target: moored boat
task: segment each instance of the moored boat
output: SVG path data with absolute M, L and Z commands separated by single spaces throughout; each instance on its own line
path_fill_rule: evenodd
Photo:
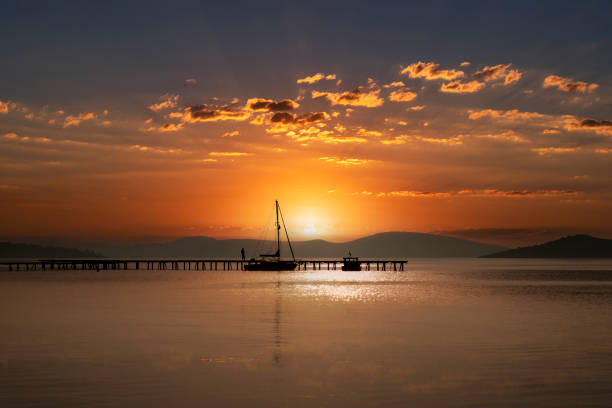
M 342 270 L 345 271 L 360 271 L 361 269 L 361 264 L 358 259 L 358 257 L 354 257 L 350 256 L 348 257 L 343 257 L 343 263 Z
M 253 258 L 247 261 L 244 265 L 244 269 L 250 271 L 280 271 L 295 270 L 298 264 L 297 264 L 286 227 L 278 201 L 275 201 L 276 211 L 276 239 L 277 249 L 274 254 L 262 254 L 257 258 Z M 286 260 L 281 259 L 280 234 L 281 226 L 279 220 L 279 213 L 291 253 L 292 258 L 291 260 L 285 259 Z

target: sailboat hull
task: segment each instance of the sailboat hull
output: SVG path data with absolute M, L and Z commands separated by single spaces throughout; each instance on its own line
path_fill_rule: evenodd
M 244 269 L 248 271 L 291 271 L 296 269 L 297 263 L 293 261 L 284 261 L 280 260 L 276 261 L 258 260 L 256 261 L 252 261 L 248 263 L 244 264 Z

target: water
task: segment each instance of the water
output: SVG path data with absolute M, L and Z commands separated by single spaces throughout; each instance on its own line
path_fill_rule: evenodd
M 612 261 L 467 260 L 414 260 L 405 272 L 374 272 L 308 271 L 291 272 L 109 271 L 0 272 L 0 407 L 89 407 L 294 406 L 444 406 L 541 406 L 545 407 L 612 406 Z

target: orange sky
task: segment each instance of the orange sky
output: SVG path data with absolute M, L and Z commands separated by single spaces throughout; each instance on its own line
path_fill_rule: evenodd
M 416 45 L 409 27 L 399 21 L 359 29 L 370 34 L 351 54 L 344 50 L 358 43 L 344 36 L 336 49 L 313 32 L 297 32 L 276 50 L 264 47 L 258 52 L 246 46 L 244 27 L 231 35 L 209 36 L 226 28 L 205 27 L 186 17 L 170 25 L 179 33 L 191 28 L 203 42 L 194 48 L 178 42 L 144 20 L 140 29 L 158 42 L 160 49 L 135 51 L 148 42 L 138 36 L 123 36 L 125 49 L 91 33 L 108 33 L 105 26 L 93 26 L 79 38 L 58 24 L 52 32 L 78 50 L 79 60 L 63 59 L 44 38 L 21 35 L 0 73 L 0 238 L 67 237 L 87 240 L 169 238 L 190 235 L 221 237 L 259 237 L 277 198 L 282 205 L 291 234 L 297 239 L 320 238 L 338 241 L 382 231 L 544 230 L 612 235 L 612 152 L 611 79 L 598 47 L 606 45 L 606 36 L 580 61 L 565 57 L 566 47 L 547 47 L 548 55 L 527 41 L 506 47 L 466 38 L 472 31 L 464 30 L 430 44 L 437 54 Z M 310 17 L 300 14 L 290 26 L 297 27 Z M 280 42 L 273 31 L 260 35 Z M 333 26 L 318 17 L 320 29 Z M 480 18 L 483 33 L 493 29 Z M 132 28 L 117 23 L 118 33 Z M 39 40 L 48 46 L 36 48 Z

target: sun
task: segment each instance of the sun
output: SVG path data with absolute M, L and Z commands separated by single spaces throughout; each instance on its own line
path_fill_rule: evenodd
M 309 236 L 315 235 L 317 234 L 317 230 L 314 224 L 312 223 L 308 223 L 304 229 L 303 231 L 305 235 L 311 235 Z

